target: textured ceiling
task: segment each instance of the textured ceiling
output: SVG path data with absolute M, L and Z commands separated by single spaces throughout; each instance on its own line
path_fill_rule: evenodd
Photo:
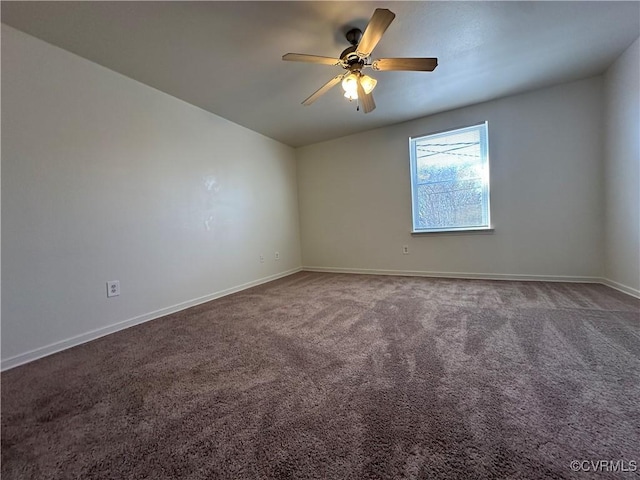
M 121 2 L 1 2 L 3 22 L 246 127 L 293 146 L 305 145 L 545 86 L 602 73 L 640 34 L 640 2 L 536 2 L 243 2 Z M 434 72 L 372 72 L 379 82 L 374 92 L 377 109 L 366 115 L 342 97 L 340 87 L 336 87 L 311 106 L 301 106 L 301 101 L 342 70 L 338 67 L 281 61 L 283 53 L 294 52 L 336 57 L 348 45 L 343 33 L 353 26 L 363 29 L 375 8 L 389 8 L 397 15 L 372 57 L 437 56 L 440 64 Z

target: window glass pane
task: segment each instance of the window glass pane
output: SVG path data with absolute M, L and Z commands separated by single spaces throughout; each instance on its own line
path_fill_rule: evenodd
M 411 139 L 414 224 L 414 230 L 476 228 L 489 226 L 488 197 L 488 166 L 486 138 L 486 124 L 478 126 Z

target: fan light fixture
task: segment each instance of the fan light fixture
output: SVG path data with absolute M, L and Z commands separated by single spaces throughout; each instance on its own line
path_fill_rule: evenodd
M 355 100 L 358 98 L 357 91 L 358 81 L 360 81 L 366 95 L 371 93 L 377 84 L 377 80 L 371 77 L 361 74 L 351 73 L 342 80 L 342 86 L 344 90 L 344 97 L 350 100 Z

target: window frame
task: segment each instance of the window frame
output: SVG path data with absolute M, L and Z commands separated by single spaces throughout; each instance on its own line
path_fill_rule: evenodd
M 488 126 L 488 121 L 471 125 L 428 133 L 422 135 L 409 137 L 410 165 L 411 195 L 412 221 L 412 234 L 455 233 L 493 232 L 493 227 L 491 222 L 490 177 L 489 141 Z M 481 225 L 474 225 L 455 227 L 450 226 L 438 228 L 416 228 L 417 224 L 417 168 L 416 141 L 420 140 L 426 137 L 437 136 L 445 134 L 453 134 L 472 129 L 480 129 L 480 138 L 481 160 L 486 171 L 486 180 L 482 186 L 483 205 L 486 198 L 486 208 L 483 209 L 483 218 L 486 214 L 486 221 Z

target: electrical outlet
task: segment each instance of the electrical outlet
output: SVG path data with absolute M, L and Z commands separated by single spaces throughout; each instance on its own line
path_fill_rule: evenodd
M 264 263 L 264 255 L 262 254 L 260 254 L 260 263 Z
M 408 255 L 409 253 L 409 249 L 408 245 L 403 245 L 402 249 L 402 253 L 405 255 Z
M 112 297 L 121 295 L 120 294 L 120 286 L 119 281 L 115 280 L 117 281 L 108 281 L 107 284 L 107 297 Z
M 280 258 L 280 253 L 276 251 L 275 254 L 275 260 L 279 260 Z

